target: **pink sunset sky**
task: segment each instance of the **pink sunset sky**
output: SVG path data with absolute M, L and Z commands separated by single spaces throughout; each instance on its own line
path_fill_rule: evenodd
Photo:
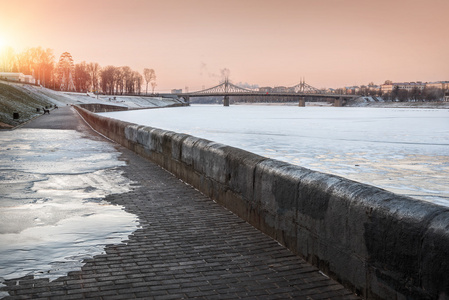
M 294 86 L 303 78 L 311 85 L 317 88 L 367 84 L 371 81 L 379 85 L 388 79 L 394 81 L 432 81 L 449 80 L 449 0 L 222 0 L 75 0 L 24 0 L 18 1 L 0 0 L 0 47 L 10 46 L 18 52 L 28 47 L 53 48 L 56 59 L 65 51 L 71 52 L 75 62 L 97 62 L 101 65 L 128 66 L 142 74 L 144 68 L 153 68 L 157 76 L 157 92 L 188 87 L 192 91 L 218 84 L 221 70 L 229 68 L 231 81 L 235 83 L 244 82 L 261 86 Z

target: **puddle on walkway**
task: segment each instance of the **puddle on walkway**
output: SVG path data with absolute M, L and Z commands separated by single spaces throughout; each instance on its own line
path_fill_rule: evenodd
M 126 164 L 118 159 L 120 154 L 111 144 L 84 138 L 81 133 L 70 130 L 21 129 L 13 131 L 0 131 L 0 265 L 0 281 L 29 275 L 48 278 L 53 280 L 81 267 L 84 259 L 103 253 L 105 244 L 117 244 L 124 240 L 138 227 L 138 221 L 135 215 L 125 212 L 121 206 L 113 205 L 103 200 L 106 195 L 131 191 L 132 182 L 124 176 L 118 167 Z

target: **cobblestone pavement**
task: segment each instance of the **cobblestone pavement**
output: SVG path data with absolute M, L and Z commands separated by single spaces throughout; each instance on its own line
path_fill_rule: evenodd
M 132 192 L 107 196 L 106 201 L 124 206 L 127 211 L 138 215 L 141 227 L 129 236 L 129 240 L 117 245 L 108 245 L 103 254 L 86 261 L 80 271 L 74 271 L 53 281 L 28 277 L 6 281 L 5 290 L 11 294 L 4 299 L 182 299 L 189 298 L 212 299 L 359 299 L 336 282 L 326 277 L 315 268 L 296 256 L 279 244 L 233 214 L 156 165 L 143 159 L 125 148 L 117 146 L 127 164 L 123 169 L 127 177 L 138 183 Z M 80 126 L 73 114 L 73 123 L 80 130 Z

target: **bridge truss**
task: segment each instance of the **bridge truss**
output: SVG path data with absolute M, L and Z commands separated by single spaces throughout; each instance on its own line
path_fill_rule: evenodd
M 253 90 L 243 88 L 238 86 L 231 83 L 227 77 L 222 83 L 216 86 L 206 89 L 190 93 L 192 95 L 198 95 L 219 94 L 230 94 L 235 93 L 240 94 L 244 93 L 253 94 L 258 92 Z
M 229 106 L 230 102 L 230 97 L 235 96 L 253 96 L 276 97 L 297 97 L 300 106 L 305 106 L 306 97 L 333 99 L 334 101 L 334 106 L 341 106 L 343 102 L 351 98 L 356 98 L 360 96 L 356 95 L 348 95 L 329 93 L 323 90 L 321 90 L 309 85 L 302 79 L 299 84 L 289 88 L 284 87 L 279 90 L 274 89 L 271 91 L 262 91 L 243 88 L 233 84 L 226 78 L 223 82 L 216 86 L 198 91 L 187 93 L 177 93 L 177 96 L 184 98 L 185 102 L 190 103 L 190 97 L 205 97 L 214 96 L 223 97 L 223 106 Z
M 304 79 L 302 79 L 299 84 L 296 85 L 290 88 L 295 92 L 293 93 L 298 93 L 315 94 L 322 93 L 324 92 L 306 83 Z
M 237 94 L 241 95 L 244 94 L 253 95 L 262 94 L 266 94 L 266 92 L 262 92 L 245 88 L 243 88 L 231 83 L 227 77 L 222 83 L 213 87 L 202 90 L 189 93 L 188 94 L 192 96 L 198 95 L 215 95 L 219 94 L 223 95 L 228 94 L 228 95 Z M 322 91 L 306 83 L 305 80 L 301 80 L 300 83 L 294 86 L 287 89 L 289 94 L 322 94 Z

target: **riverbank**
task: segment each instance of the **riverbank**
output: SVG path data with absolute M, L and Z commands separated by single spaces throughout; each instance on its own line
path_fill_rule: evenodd
M 394 102 L 390 101 L 386 102 L 377 102 L 359 101 L 356 100 L 345 103 L 344 107 L 362 107 L 385 108 L 409 108 L 432 109 L 449 109 L 449 102 L 441 102 L 443 101 L 435 102 Z M 270 106 L 298 106 L 298 102 L 283 102 L 255 103 L 241 102 L 237 102 L 230 105 L 247 105 Z M 332 107 L 334 103 L 330 102 L 305 102 L 306 107 Z
M 268 106 L 298 106 L 298 102 L 263 102 L 255 103 L 241 102 L 237 102 L 230 105 L 249 105 Z M 306 102 L 305 105 L 307 106 L 311 106 L 315 107 L 317 106 L 328 107 L 333 106 L 333 103 L 323 102 Z
M 363 107 L 386 108 L 413 108 L 428 109 L 426 108 L 433 109 L 449 109 L 449 102 L 438 101 L 432 102 L 423 102 L 419 101 L 415 102 L 395 102 L 391 101 L 381 102 L 373 102 L 361 100 L 356 99 L 356 100 L 348 102 L 345 106 L 350 107 Z
M 128 109 L 142 109 L 178 105 L 183 104 L 181 100 L 174 98 L 151 97 L 135 96 L 114 96 L 96 95 L 92 93 L 87 93 L 65 92 L 51 90 L 43 87 L 25 84 L 8 82 L 0 80 L 0 129 L 9 129 L 25 123 L 42 114 L 44 107 L 54 109 L 55 105 L 60 107 L 69 105 L 80 104 L 104 104 L 118 106 Z

